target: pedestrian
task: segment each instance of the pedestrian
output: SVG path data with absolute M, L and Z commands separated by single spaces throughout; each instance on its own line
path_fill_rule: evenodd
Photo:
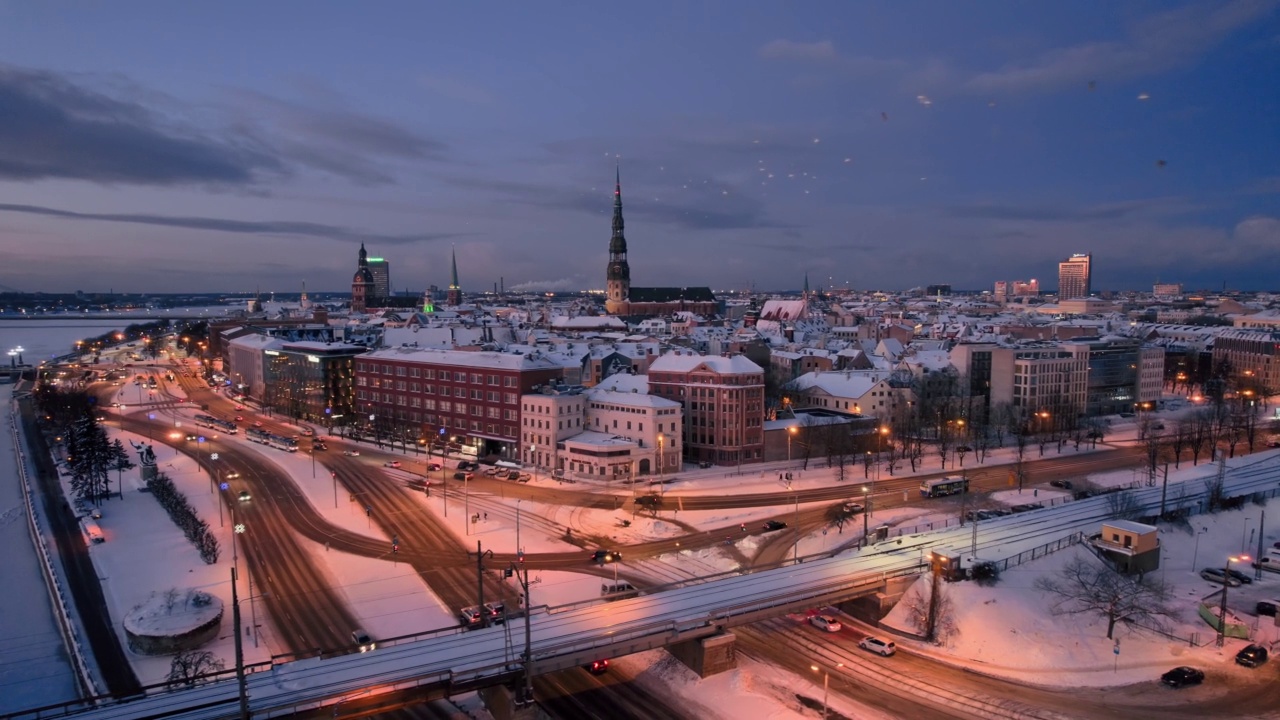
M 487 521 L 487 512 L 485 512 L 484 515 L 484 520 Z

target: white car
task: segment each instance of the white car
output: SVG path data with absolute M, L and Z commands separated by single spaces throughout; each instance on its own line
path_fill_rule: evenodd
M 809 619 L 810 624 L 827 632 L 835 633 L 841 630 L 842 626 L 838 619 L 833 616 L 824 614 L 812 616 Z
M 868 636 L 859 641 L 859 647 L 883 656 L 887 657 L 896 653 L 896 646 L 894 642 L 885 640 L 872 636 Z

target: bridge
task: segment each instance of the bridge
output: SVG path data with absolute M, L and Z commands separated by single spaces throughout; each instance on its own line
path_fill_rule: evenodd
M 977 528 L 961 527 L 892 538 L 841 557 L 808 558 L 780 567 L 701 580 L 627 600 L 532 609 L 529 628 L 535 674 L 549 672 L 666 645 L 678 656 L 691 647 L 732 644 L 732 627 L 791 612 L 876 593 L 890 581 L 922 572 L 927 566 L 926 553 L 937 550 L 971 559 L 1000 560 L 1063 542 L 1072 535 L 1094 533 L 1112 514 L 1112 501 L 1105 495 L 984 522 Z M 278 663 L 245 679 L 246 699 L 254 717 L 277 717 L 303 713 L 371 694 L 409 692 L 422 699 L 514 682 L 522 676 L 525 620 L 515 619 L 502 626 L 470 631 L 450 628 L 410 642 L 381 646 L 372 652 Z M 187 720 L 220 720 L 239 716 L 239 689 L 236 680 L 222 680 L 191 688 L 90 707 L 35 710 L 4 716 L 8 718 L 46 718 L 57 714 L 87 720 L 143 720 L 172 717 Z M 1164 501 L 1166 509 L 1185 508 L 1193 512 L 1219 468 L 1205 465 L 1205 474 L 1194 479 L 1130 490 L 1141 515 L 1157 516 Z M 1280 494 L 1280 452 L 1225 472 L 1224 497 Z

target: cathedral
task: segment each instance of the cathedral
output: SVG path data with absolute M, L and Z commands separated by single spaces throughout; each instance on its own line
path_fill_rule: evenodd
M 711 316 L 720 313 L 721 308 L 709 287 L 631 287 L 630 274 L 624 230 L 619 172 L 616 176 L 615 197 L 606 281 L 606 311 L 612 315 L 637 318 L 659 316 L 668 316 L 681 311 L 692 312 L 700 315 Z
M 351 311 L 356 312 L 364 312 L 368 309 L 370 301 L 374 298 L 375 281 L 372 273 L 369 268 L 367 252 L 362 242 L 359 252 L 358 267 L 353 277 L 351 295 Z

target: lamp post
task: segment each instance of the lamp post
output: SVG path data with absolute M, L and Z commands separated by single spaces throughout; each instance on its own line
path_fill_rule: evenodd
M 827 720 L 829 711 L 828 706 L 829 676 L 829 671 L 816 665 L 811 665 L 811 670 L 815 672 L 822 671 L 824 676 L 823 707 L 822 719 Z M 844 667 L 844 663 L 836 663 L 835 668 L 838 669 Z
M 880 476 L 881 446 L 883 438 L 887 437 L 890 432 L 890 428 L 887 426 L 879 426 L 877 434 L 877 446 L 876 465 L 875 478 L 878 480 Z
M 662 478 L 664 466 L 664 435 L 661 433 L 658 434 L 658 445 L 659 451 L 657 459 L 657 466 L 658 478 L 660 489 L 665 488 L 662 482 Z
M 864 522 L 864 541 L 869 533 L 869 517 L 871 512 L 870 501 L 870 494 L 868 486 L 863 486 L 864 498 L 864 506 L 863 510 Z
M 1200 538 L 1200 536 L 1207 533 L 1207 527 L 1202 527 L 1200 531 L 1196 534 L 1193 555 L 1192 572 L 1197 564 L 1198 552 L 1198 545 Z
M 1230 570 L 1231 563 L 1234 561 L 1248 561 L 1250 558 L 1246 555 L 1228 557 L 1224 568 L 1223 587 L 1220 609 L 1217 647 L 1223 647 L 1225 642 L 1225 633 L 1227 609 L 1227 594 L 1231 579 Z
M 797 429 L 793 426 L 788 428 L 787 443 L 787 459 L 789 464 L 792 458 L 791 451 L 791 446 L 792 436 L 796 435 Z

